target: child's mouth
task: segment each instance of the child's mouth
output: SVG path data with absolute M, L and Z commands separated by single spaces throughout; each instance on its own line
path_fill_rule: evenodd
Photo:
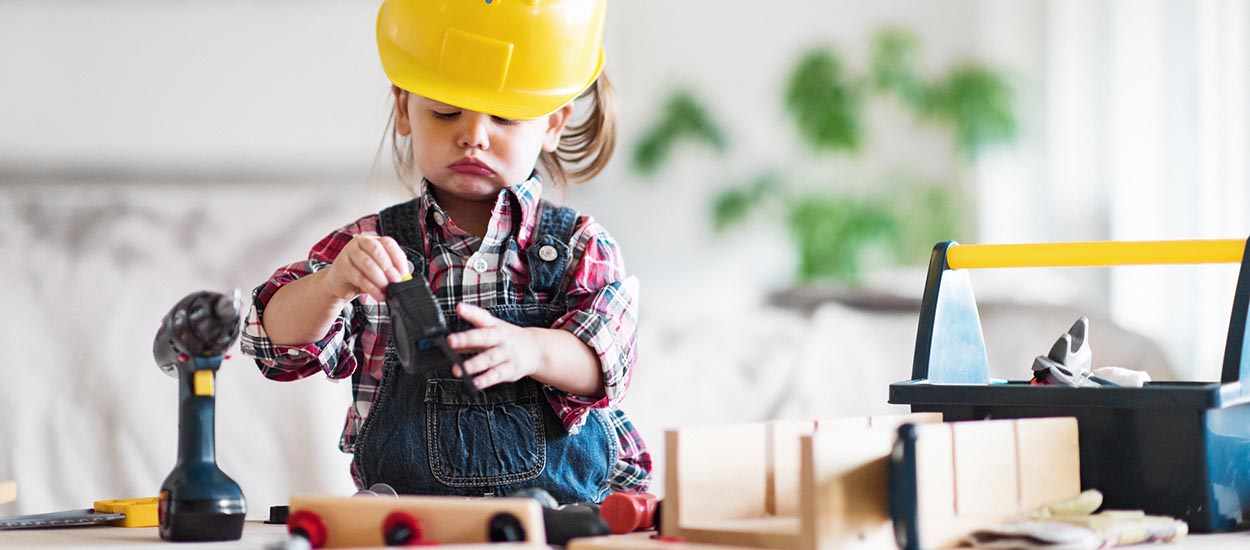
M 447 167 L 454 172 L 473 175 L 490 177 L 494 175 L 494 171 L 481 161 L 471 157 L 465 157 Z

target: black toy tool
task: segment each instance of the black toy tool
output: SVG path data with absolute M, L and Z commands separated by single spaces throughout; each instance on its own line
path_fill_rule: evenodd
M 467 391 L 474 394 L 478 392 L 471 375 L 463 371 L 462 356 L 448 345 L 447 336 L 450 332 L 445 319 L 426 280 L 422 277 L 405 276 L 404 280 L 389 285 L 387 289 L 387 302 L 395 346 L 401 366 L 409 374 L 415 373 L 418 367 L 416 357 L 418 352 L 436 346 L 454 366 L 460 366 L 462 371 L 461 377 Z
M 160 538 L 169 541 L 219 541 L 240 539 L 246 512 L 244 496 L 238 484 L 219 469 L 215 460 L 214 429 L 215 393 L 214 386 L 215 376 L 227 351 L 238 338 L 241 325 L 241 301 L 237 292 L 233 298 L 214 292 L 201 291 L 190 294 L 177 303 L 162 320 L 153 345 L 154 359 L 163 371 L 179 379 L 179 441 L 176 465 L 161 486 L 158 508 Z

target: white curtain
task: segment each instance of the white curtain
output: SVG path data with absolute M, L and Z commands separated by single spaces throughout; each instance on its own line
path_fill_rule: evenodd
M 979 239 L 984 242 L 1031 242 L 1085 240 L 1153 240 L 1207 238 L 1245 238 L 1250 235 L 1250 35 L 1250 2 L 1239 0 L 1072 0 L 1003 2 L 987 0 L 981 5 L 980 44 L 985 58 L 1010 69 L 1017 86 L 1023 133 L 1014 147 L 984 155 L 978 165 Z M 1219 375 L 1237 269 L 1234 265 L 1125 268 L 1077 271 L 1072 277 L 1100 288 L 1118 322 L 1156 338 L 1163 344 L 1182 379 L 1215 380 Z

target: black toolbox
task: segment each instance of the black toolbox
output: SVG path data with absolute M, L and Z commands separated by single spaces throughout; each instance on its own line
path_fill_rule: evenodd
M 1106 509 L 1135 509 L 1185 520 L 1193 532 L 1219 532 L 1250 527 L 1250 386 L 1243 387 L 1241 380 L 1250 380 L 1250 350 L 1246 349 L 1250 291 L 1250 240 L 1036 244 L 1032 245 L 963 245 L 948 241 L 935 246 L 927 274 L 911 380 L 890 385 L 889 403 L 910 405 L 913 412 L 942 412 L 946 421 L 1059 416 L 1073 416 L 1079 421 L 1081 488 L 1101 490 Z M 989 267 L 1046 267 L 1241 262 L 1228 332 L 1221 382 L 1152 382 L 1141 388 L 1115 387 L 1084 388 L 1029 385 L 1029 381 L 991 382 L 978 312 L 966 269 Z

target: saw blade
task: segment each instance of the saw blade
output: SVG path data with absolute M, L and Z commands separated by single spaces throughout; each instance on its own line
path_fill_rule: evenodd
M 107 513 L 96 513 L 93 508 L 57 512 L 0 518 L 0 530 L 57 527 L 81 525 L 89 525 L 125 519 L 125 514 Z

